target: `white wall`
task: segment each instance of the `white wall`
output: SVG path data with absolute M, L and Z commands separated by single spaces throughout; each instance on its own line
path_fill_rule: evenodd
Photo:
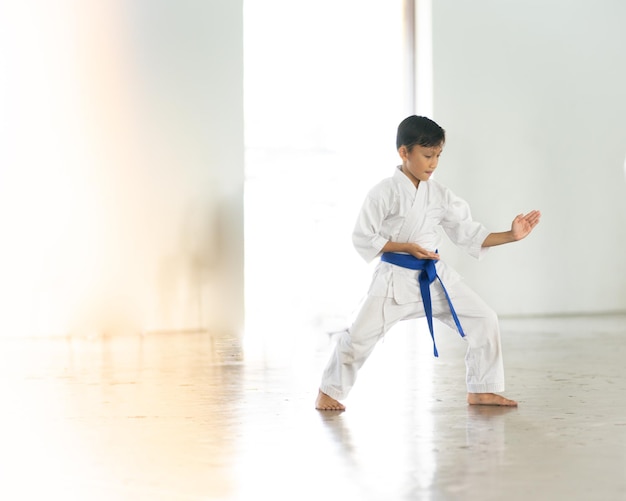
M 433 5 L 434 117 L 448 132 L 448 141 L 436 177 L 472 203 L 473 215 L 494 230 L 505 230 L 515 214 L 539 208 L 544 215 L 534 234 L 525 241 L 492 250 L 487 260 L 478 264 L 449 248 L 445 250 L 468 281 L 500 314 L 537 314 L 626 311 L 626 275 L 623 264 L 626 244 L 626 98 L 626 68 L 624 62 L 626 3 L 614 0 L 576 2 L 564 1 L 438 0 Z
M 0 335 L 82 334 L 194 329 L 238 335 L 243 325 L 243 35 L 242 2 L 229 0 L 201 2 L 185 0 L 83 2 L 74 0 L 23 0 L 0 3 L 0 221 L 3 245 L 0 251 Z

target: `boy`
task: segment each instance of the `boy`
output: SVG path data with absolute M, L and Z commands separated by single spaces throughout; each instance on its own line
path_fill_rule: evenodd
M 517 406 L 516 402 L 495 393 L 504 391 L 504 376 L 498 320 L 494 311 L 463 283 L 456 272 L 439 259 L 437 249 L 440 237 L 436 227 L 442 227 L 451 241 L 474 257 L 481 258 L 489 247 L 517 241 L 526 237 L 539 222 L 541 213 L 534 211 L 516 216 L 508 232 L 491 233 L 481 224 L 472 220 L 468 204 L 438 182 L 430 179 L 437 166 L 445 141 L 445 130 L 427 117 L 411 116 L 400 122 L 397 133 L 397 149 L 402 161 L 392 176 L 373 187 L 364 201 L 353 232 L 353 242 L 358 253 L 367 261 L 380 257 L 366 300 L 350 329 L 341 334 L 324 372 L 316 401 L 316 410 L 346 410 L 339 400 L 345 398 L 355 382 L 359 370 L 378 342 L 391 327 L 401 320 L 426 316 L 437 356 L 432 324 L 433 316 L 457 331 L 468 341 L 466 365 L 467 402 L 471 405 Z

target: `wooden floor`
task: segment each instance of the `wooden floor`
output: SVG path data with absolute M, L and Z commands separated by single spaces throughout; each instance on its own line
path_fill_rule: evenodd
M 508 396 L 521 402 L 517 409 L 467 407 L 465 400 L 463 356 L 464 341 L 440 327 L 440 359 L 433 359 L 428 334 L 419 323 L 405 323 L 387 336 L 364 367 L 344 413 L 320 413 L 313 408 L 317 384 L 333 340 L 312 330 L 286 350 L 280 339 L 256 340 L 248 349 L 202 334 L 165 334 L 118 338 L 0 339 L 0 388 L 3 410 L 0 431 L 0 500 L 95 500 L 164 501 L 207 500 L 441 500 L 586 500 L 601 501 L 626 500 L 626 316 L 502 321 Z

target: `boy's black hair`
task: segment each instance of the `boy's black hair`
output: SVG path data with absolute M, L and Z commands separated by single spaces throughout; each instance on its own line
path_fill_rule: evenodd
M 397 134 L 396 144 L 398 149 L 404 145 L 410 152 L 414 145 L 418 145 L 426 147 L 433 147 L 445 144 L 445 130 L 432 120 L 426 117 L 413 115 L 406 118 L 399 124 Z

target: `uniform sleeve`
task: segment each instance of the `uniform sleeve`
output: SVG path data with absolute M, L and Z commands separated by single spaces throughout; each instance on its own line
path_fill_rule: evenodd
M 369 263 L 378 256 L 389 239 L 380 234 L 381 227 L 388 210 L 385 201 L 379 197 L 373 196 L 370 192 L 363 203 L 354 228 L 352 238 L 355 249 L 364 260 Z
M 473 257 L 480 259 L 485 255 L 488 249 L 482 247 L 482 244 L 490 232 L 480 223 L 473 220 L 468 203 L 448 190 L 445 197 L 446 203 L 446 210 L 441 225 L 447 235 L 453 243 Z

